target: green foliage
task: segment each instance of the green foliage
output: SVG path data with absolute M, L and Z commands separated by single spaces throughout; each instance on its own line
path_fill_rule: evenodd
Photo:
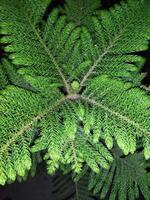
M 87 68 L 84 69 L 85 76 L 81 79 L 82 86 L 90 76 L 94 74 L 107 74 L 113 77 L 117 77 L 132 78 L 132 76 L 138 72 L 143 64 L 143 60 L 141 57 L 131 54 L 134 52 L 145 50 L 148 48 L 148 39 L 150 34 L 149 15 L 147 8 L 150 6 L 146 3 L 141 6 L 139 1 L 134 1 L 130 0 L 127 5 L 124 1 L 120 4 L 122 5 L 117 5 L 108 11 L 107 10 L 101 11 L 101 15 L 98 17 L 93 17 L 93 27 L 94 31 L 93 34 L 90 34 L 90 30 L 84 27 L 82 28 L 81 39 L 82 53 L 82 57 L 84 60 L 92 60 L 92 66 L 87 64 Z
M 124 200 L 128 199 L 131 200 L 135 200 L 139 198 L 140 190 L 143 195 L 145 199 L 145 200 L 149 200 L 150 195 L 149 186 L 150 186 L 149 181 L 149 176 L 146 170 L 150 165 L 150 163 L 145 163 L 144 158 L 142 153 L 136 153 L 133 155 L 129 155 L 126 157 L 121 157 L 123 156 L 122 152 L 117 149 L 113 149 L 114 158 L 114 162 L 113 162 L 109 171 L 102 169 L 100 173 L 101 174 L 94 174 L 92 171 L 91 176 L 89 182 L 89 189 L 94 191 L 94 194 L 99 193 L 100 199 L 104 199 L 107 194 L 109 200 L 115 200 L 117 196 L 119 200 Z
M 28 80 L 31 79 L 32 84 L 41 89 L 41 92 L 38 94 L 22 89 L 13 86 L 9 86 L 3 91 L 1 91 L 0 100 L 0 111 L 1 115 L 0 128 L 1 137 L 0 138 L 0 171 L 1 176 L 0 183 L 4 184 L 7 179 L 15 180 L 15 174 L 17 173 L 22 177 L 25 173 L 26 168 L 29 170 L 31 166 L 30 150 L 29 146 L 31 140 L 33 136 L 33 132 L 32 128 L 36 126 L 38 121 L 46 114 L 49 109 L 51 109 L 51 105 L 48 104 L 50 100 L 56 103 L 57 95 L 56 90 L 54 86 L 50 86 L 48 82 L 46 86 L 41 78 L 36 78 L 36 81 L 32 78 L 28 77 Z M 50 95 L 45 96 L 46 89 L 52 90 Z M 44 92 L 42 92 L 42 88 L 44 90 Z M 43 84 L 45 87 L 43 88 Z
M 14 85 L 18 87 L 23 88 L 30 91 L 37 92 L 37 90 L 33 87 L 23 78 L 21 74 L 19 74 L 15 68 L 15 66 L 11 64 L 11 63 L 7 61 L 9 60 L 4 59 L 0 65 L 0 89 L 2 89 L 6 87 L 8 85 Z
M 36 153 L 38 154 L 32 154 L 31 157 L 32 161 L 31 163 L 31 167 L 30 171 L 25 171 L 24 176 L 20 175 L 20 176 L 16 174 L 16 180 L 20 183 L 21 183 L 27 180 L 30 176 L 33 177 L 36 175 L 37 167 L 38 164 L 42 162 L 42 158 L 40 154 L 41 153 Z M 6 182 L 9 184 L 11 184 L 15 181 L 11 179 L 10 179 Z
M 8 83 L 8 81 L 6 73 L 4 69 L 3 70 L 3 66 L 4 65 L 0 64 L 0 89 L 5 88 L 5 87 Z
M 150 158 L 150 151 L 147 149 L 149 148 L 150 124 L 148 119 L 150 115 L 150 111 L 149 109 L 150 103 L 150 99 L 148 95 L 143 91 L 137 88 L 134 88 L 131 83 L 124 83 L 119 80 L 114 80 L 110 79 L 107 75 L 102 75 L 95 78 L 88 82 L 88 86 L 83 94 L 82 98 L 93 106 L 93 109 L 95 109 L 93 116 L 96 116 L 95 124 L 93 124 L 93 128 L 97 127 L 97 123 L 101 123 L 98 126 L 104 131 L 99 132 L 99 137 L 103 136 L 102 137 L 105 141 L 108 148 L 112 148 L 112 141 L 113 143 L 112 137 L 115 138 L 119 146 L 123 151 L 126 156 L 129 152 L 134 153 L 136 149 L 136 137 L 143 137 L 145 149 L 144 153 L 146 158 Z M 99 113 L 99 108 L 101 110 Z
M 138 173 L 145 177 L 145 161 L 141 154 L 135 153 L 137 149 L 137 139 L 141 139 L 144 150 L 145 159 L 150 159 L 150 103 L 149 90 L 141 85 L 141 81 L 144 76 L 140 72 L 145 60 L 134 53 L 148 49 L 148 41 L 150 37 L 150 1 L 139 1 L 133 0 L 123 1 L 108 10 L 97 10 L 99 6 L 98 1 L 67 1 L 63 10 L 55 8 L 50 12 L 46 21 L 42 20 L 50 1 L 46 0 L 41 1 L 33 0 L 1 0 L 0 24 L 2 37 L 0 41 L 6 44 L 4 50 L 8 53 L 13 65 L 5 59 L 0 67 L 0 111 L 0 184 L 4 185 L 7 182 L 13 181 L 18 177 L 25 177 L 32 166 L 32 155 L 42 152 L 47 163 L 48 173 L 53 174 L 57 169 L 68 170 L 76 174 L 82 174 L 86 166 L 94 172 L 94 176 L 99 177 L 98 182 L 103 190 L 99 193 L 104 197 L 113 178 L 113 174 L 121 173 L 121 177 L 115 176 L 113 189 L 110 199 L 115 197 L 119 190 L 120 199 L 126 199 L 126 194 L 132 199 L 136 199 L 138 186 L 147 199 L 147 187 L 145 178 L 132 179 L 132 174 Z M 112 149 L 116 141 L 126 158 L 121 158 L 117 150 L 112 154 Z M 130 162 L 135 166 L 135 172 L 123 163 Z M 85 11 L 78 9 L 79 4 L 86 7 Z M 37 128 L 41 131 L 38 136 L 34 135 Z M 129 186 L 125 187 L 128 180 Z M 82 192 L 83 197 L 77 199 L 85 199 Z M 124 167 L 127 172 L 123 173 Z M 122 195 L 120 188 L 124 191 Z
M 80 173 L 85 161 L 90 168 L 94 171 L 98 173 L 99 171 L 99 165 L 105 168 L 109 168 L 109 162 L 112 162 L 112 157 L 106 148 L 101 144 L 94 145 L 91 135 L 84 134 L 82 129 L 78 130 L 79 117 L 76 113 L 76 110 L 78 110 L 78 106 L 71 107 L 72 105 L 68 103 L 62 107 L 64 108 L 60 107 L 60 111 L 55 114 L 54 111 L 50 113 L 48 117 L 44 122 L 40 124 L 41 132 L 41 137 L 36 140 L 34 145 L 32 149 L 33 152 L 37 152 L 43 150 L 48 149 L 48 153 L 45 156 L 45 160 L 47 160 L 48 167 L 48 171 L 50 174 L 55 172 L 56 169 L 62 164 L 66 164 L 71 165 L 71 167 L 76 173 Z M 61 123 L 63 119 L 63 124 Z M 74 111 L 74 113 L 71 112 Z

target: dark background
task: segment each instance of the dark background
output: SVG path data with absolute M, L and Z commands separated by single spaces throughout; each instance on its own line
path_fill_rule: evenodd
M 30 177 L 27 181 L 20 183 L 16 182 L 13 184 L 8 185 L 4 187 L 0 187 L 0 200 L 57 200 L 55 194 L 53 194 L 52 189 L 53 191 L 52 181 L 54 178 L 47 175 L 46 168 L 45 164 L 40 164 L 38 167 L 37 173 L 35 177 L 34 178 Z M 147 72 L 148 73 L 146 77 L 143 81 L 144 85 L 149 85 L 150 83 L 150 44 L 149 46 L 149 50 L 148 50 L 139 54 L 146 58 L 146 62 L 142 70 L 143 72 Z M 103 5 L 106 9 L 113 5 L 113 4 L 118 2 L 121 0 L 103 0 Z M 64 4 L 64 0 L 53 0 L 53 2 L 51 5 L 50 10 L 55 6 Z M 0 57 L 2 57 L 3 53 L 1 49 L 0 52 Z M 143 199 L 141 196 L 139 200 Z

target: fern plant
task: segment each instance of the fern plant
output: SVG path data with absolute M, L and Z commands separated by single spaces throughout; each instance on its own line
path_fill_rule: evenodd
M 147 179 L 141 177 L 145 171 L 139 167 L 139 156 L 146 159 L 142 159 L 143 167 L 150 156 L 150 105 L 149 90 L 142 86 L 141 81 L 144 76 L 140 72 L 145 60 L 136 54 L 136 52 L 147 50 L 150 37 L 150 1 L 132 0 L 123 1 L 108 10 L 103 10 L 97 0 L 91 1 L 67 1 L 64 8 L 54 8 L 49 14 L 48 19 L 43 18 L 51 0 L 1 0 L 0 24 L 2 37 L 1 43 L 6 44 L 4 51 L 9 54 L 9 61 L 5 59 L 0 68 L 1 72 L 0 111 L 0 184 L 4 186 L 7 182 L 15 181 L 16 177 L 24 177 L 32 166 L 32 159 L 31 155 L 40 153 L 44 154 L 43 159 L 47 161 L 48 174 L 54 174 L 59 168 L 63 171 L 71 170 L 72 174 L 82 174 L 85 168 L 97 174 L 100 187 L 97 191 L 101 194 L 100 198 L 104 198 L 116 167 L 116 175 L 121 171 L 121 179 L 115 178 L 110 199 L 114 199 L 119 191 L 119 199 L 124 200 L 127 194 L 130 199 L 137 197 L 137 185 L 139 185 L 145 199 L 149 199 L 148 184 Z M 140 178 L 136 181 L 131 180 L 132 169 L 124 164 L 131 161 L 135 165 Z M 125 162 L 119 161 L 120 151 L 113 151 L 113 147 L 116 142 L 125 157 Z M 137 142 L 140 138 L 142 149 L 141 155 L 137 154 Z M 85 6 L 85 12 L 78 12 L 78 4 Z M 89 178 L 90 188 L 96 187 Z M 37 128 L 41 134 L 34 134 Z M 123 194 L 120 194 L 120 188 L 124 188 Z M 125 175 L 129 177 L 123 182 Z M 126 187 L 128 179 L 130 184 Z M 106 181 L 103 179 L 106 173 Z

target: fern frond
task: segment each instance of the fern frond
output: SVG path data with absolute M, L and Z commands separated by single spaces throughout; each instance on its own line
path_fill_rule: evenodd
M 80 131 L 78 123 L 80 122 L 79 117 L 76 113 L 72 113 L 72 110 L 68 110 L 68 108 L 63 105 L 63 106 L 56 115 L 55 113 L 50 113 L 48 119 L 45 120 L 43 124 L 41 124 L 41 131 L 42 129 L 41 137 L 35 141 L 35 145 L 33 146 L 32 151 L 35 152 L 48 149 L 48 153 L 46 153 L 45 158 L 47 161 L 48 166 L 48 170 L 50 174 L 55 172 L 57 168 L 59 168 L 61 164 L 65 164 L 70 165 L 72 170 L 77 173 L 81 172 L 85 161 L 89 167 L 95 172 L 99 172 L 99 165 L 105 168 L 109 168 L 109 162 L 112 162 L 112 157 L 106 148 L 101 144 L 94 145 L 93 141 L 92 141 L 91 137 L 86 134 L 84 134 L 82 128 Z
M 98 123 L 100 123 L 101 130 L 105 131 L 104 132 L 104 138 L 107 142 L 107 137 L 111 137 L 114 136 L 119 146 L 125 154 L 132 153 L 136 150 L 136 138 L 141 137 L 146 140 L 145 144 L 145 157 L 148 159 L 150 155 L 149 155 L 148 151 L 149 145 L 148 139 L 150 135 L 150 125 L 149 121 L 150 113 L 150 99 L 148 95 L 143 91 L 137 88 L 132 88 L 132 84 L 128 83 L 124 84 L 121 80 L 114 80 L 110 79 L 107 75 L 102 75 L 88 82 L 88 85 L 84 93 L 86 97 L 82 96 L 83 100 L 90 104 L 96 111 L 93 115 L 98 117 Z M 99 130 L 99 134 L 101 137 L 101 133 Z
M 29 91 L 13 86 L 7 86 L 5 90 L 1 90 L 0 97 L 0 113 L 1 117 L 0 124 L 0 172 L 0 183 L 5 185 L 5 181 L 8 179 L 14 180 L 16 176 L 16 173 L 21 176 L 25 176 L 25 171 L 30 169 L 31 165 L 30 152 L 30 143 L 32 139 L 33 135 L 33 128 L 37 125 L 38 121 L 42 118 L 52 109 L 59 105 L 58 101 L 61 96 L 57 89 L 55 85 L 49 83 L 48 79 L 43 79 L 40 77 L 33 78 L 28 76 L 26 79 L 34 87 L 39 89 L 41 93 L 33 93 Z M 49 90 L 52 92 L 48 95 Z
M 1 64 L 0 67 L 1 72 L 0 75 L 0 89 L 4 88 L 8 85 L 13 85 L 18 87 L 23 88 L 30 91 L 34 92 L 38 92 L 38 90 L 37 90 L 33 87 L 25 80 L 21 74 L 19 74 L 15 68 L 15 66 L 10 63 L 7 59 L 3 59 Z
M 64 17 L 60 17 L 58 20 L 58 14 L 57 10 L 53 12 L 48 19 L 47 23 L 45 26 L 45 30 L 42 35 L 36 19 L 41 15 L 38 9 L 42 8 L 42 13 L 44 12 L 43 2 L 38 1 L 24 1 L 21 0 L 13 2 L 9 1 L 2 1 L 1 24 L 2 29 L 1 33 L 5 35 L 1 40 L 1 42 L 6 43 L 12 43 L 5 48 L 5 52 L 13 52 L 10 56 L 14 64 L 32 66 L 34 69 L 37 68 L 36 72 L 38 72 L 40 67 L 44 71 L 44 75 L 47 74 L 57 78 L 60 77 L 62 81 L 65 85 L 69 92 L 69 87 L 65 76 L 62 71 L 61 67 L 63 63 L 70 55 L 70 51 L 73 47 L 76 40 L 79 34 L 77 30 L 73 31 L 76 26 L 72 23 L 66 24 L 66 21 Z M 51 74 L 52 71 L 56 73 Z M 13 17 L 13 22 L 11 21 Z M 17 37 L 14 36 L 17 35 Z
M 126 157 L 122 157 L 122 154 L 120 150 L 114 149 L 116 150 L 113 150 L 114 157 L 114 161 L 109 171 L 105 170 L 102 170 L 100 174 L 96 174 L 92 173 L 89 182 L 89 189 L 94 191 L 94 194 L 100 193 L 99 194 L 100 199 L 104 199 L 107 195 L 109 200 L 115 200 L 117 196 L 118 200 L 126 200 L 127 198 L 130 200 L 135 200 L 139 198 L 140 191 L 146 200 L 148 200 L 150 196 L 148 179 L 149 177 L 148 173 L 146 171 L 147 166 L 145 163 L 143 155 L 140 153 L 136 153 L 133 155 L 129 155 Z
M 42 162 L 43 161 L 41 156 L 40 153 L 36 153 L 38 154 L 32 154 L 31 157 L 31 167 L 30 171 L 26 171 L 24 172 L 24 176 L 18 176 L 20 175 L 16 174 L 16 180 L 20 183 L 24 182 L 25 180 L 26 182 L 29 177 L 34 177 L 37 171 L 37 168 L 38 164 Z M 9 179 L 7 180 L 7 184 L 12 184 L 14 181 L 15 180 Z
M 3 68 L 3 66 L 1 62 L 0 64 L 0 89 L 2 89 L 6 87 L 8 83 L 8 79 L 5 71 Z
M 134 52 L 142 51 L 148 49 L 148 41 L 150 34 L 150 17 L 148 9 L 149 9 L 149 2 L 144 0 L 142 4 L 140 1 L 129 0 L 126 4 L 123 0 L 120 5 L 117 5 L 109 10 L 101 11 L 100 17 L 93 17 L 93 28 L 95 32 L 91 34 L 87 28 L 82 28 L 81 41 L 82 39 L 82 55 L 84 60 L 92 60 L 93 64 L 89 66 L 85 71 L 85 75 L 80 79 L 81 85 L 84 85 L 87 80 L 95 74 L 107 74 L 113 77 L 131 77 L 130 72 L 138 72 L 143 64 L 143 60 L 138 56 L 132 55 L 133 51 Z

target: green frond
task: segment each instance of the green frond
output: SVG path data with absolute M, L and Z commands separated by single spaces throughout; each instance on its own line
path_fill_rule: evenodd
M 40 5 L 39 2 L 30 1 L 30 3 L 27 1 L 15 1 L 15 3 L 8 1 L 2 1 L 1 23 L 1 32 L 4 36 L 1 40 L 2 43 L 10 44 L 5 47 L 5 51 L 11 53 L 10 57 L 15 65 L 21 65 L 30 66 L 30 70 L 34 71 L 37 75 L 44 75 L 59 78 L 66 85 L 68 92 L 69 90 L 67 82 L 67 76 L 66 78 L 62 71 L 62 66 L 67 63 L 68 58 L 70 57 L 75 44 L 79 36 L 80 28 L 75 29 L 75 25 L 72 23 L 67 24 L 65 17 L 58 17 L 58 11 L 54 10 L 50 15 L 44 27 L 44 31 L 41 33 L 40 26 L 34 21 L 37 17 L 38 12 L 36 10 L 36 5 L 44 9 L 44 6 Z
M 76 108 L 70 109 L 67 103 L 65 107 L 64 104 L 61 109 L 61 106 L 57 115 L 53 112 L 49 114 L 48 118 L 41 125 L 41 137 L 36 140 L 35 144 L 32 148 L 32 151 L 35 152 L 48 149 L 48 151 L 45 156 L 48 166 L 48 171 L 50 174 L 55 172 L 57 168 L 59 168 L 61 164 L 70 165 L 72 170 L 76 173 L 81 173 L 85 161 L 89 167 L 95 172 L 99 172 L 100 166 L 104 168 L 109 168 L 109 162 L 112 162 L 112 157 L 106 148 L 101 144 L 94 144 L 90 135 L 87 135 L 82 128 L 79 127 L 80 120 L 78 115 L 75 112 Z
M 0 66 L 1 73 L 0 74 L 0 89 L 2 89 L 4 88 L 8 85 L 13 85 L 18 87 L 23 88 L 30 91 L 37 92 L 39 91 L 37 90 L 33 87 L 24 79 L 22 75 L 18 73 L 14 65 L 11 64 L 7 59 L 3 59 L 2 62 L 2 64 Z
M 81 79 L 81 85 L 84 85 L 86 83 L 87 79 L 92 77 L 96 74 L 107 74 L 113 77 L 123 77 L 132 78 L 132 74 L 133 72 L 137 74 L 143 65 L 143 60 L 140 56 L 133 55 L 133 52 L 137 52 L 142 51 L 148 49 L 149 40 L 150 38 L 150 26 L 149 3 L 145 0 L 142 4 L 138 1 L 131 0 L 126 2 L 122 1 L 119 6 L 118 4 L 114 7 L 109 10 L 101 11 L 101 15 L 97 17 L 93 17 L 93 21 L 92 26 L 94 30 L 93 33 L 86 27 L 82 27 L 81 37 L 82 45 L 81 43 L 82 54 L 83 60 L 91 60 L 92 64 L 85 69 L 85 74 Z
M 11 184 L 13 183 L 15 179 L 20 183 L 24 182 L 25 180 L 26 182 L 29 177 L 34 177 L 37 171 L 37 165 L 42 162 L 42 158 L 40 154 L 41 153 L 35 153 L 37 154 L 32 154 L 31 157 L 31 166 L 30 171 L 26 171 L 24 172 L 24 176 L 21 175 L 20 177 L 17 173 L 16 176 L 15 175 L 14 180 L 10 179 L 7 180 L 7 184 Z
M 143 138 L 144 152 L 145 158 L 148 159 L 150 158 L 150 134 L 148 135 L 147 135 Z
M 148 200 L 150 196 L 149 187 L 149 175 L 147 171 L 146 170 L 147 165 L 145 163 L 144 158 L 142 153 L 136 153 L 133 155 L 129 155 L 125 157 L 122 157 L 122 155 L 121 151 L 116 148 L 116 149 L 113 150 L 114 160 L 109 171 L 107 170 L 102 170 L 100 174 L 95 174 L 92 172 L 90 176 L 89 185 L 89 189 L 94 191 L 94 194 L 99 194 L 100 199 L 104 199 L 107 195 L 109 200 L 114 200 L 117 198 L 120 200 L 126 200 L 127 198 L 130 200 L 135 200 L 139 198 L 139 196 L 140 192 L 141 192 L 145 199 Z
M 105 140 L 106 144 L 109 148 L 112 147 L 112 136 L 115 138 L 119 146 L 127 156 L 129 152 L 133 153 L 136 149 L 136 138 L 141 137 L 146 138 L 144 143 L 145 149 L 145 154 L 147 159 L 150 157 L 148 152 L 149 144 L 148 140 L 150 133 L 150 125 L 149 121 L 150 113 L 150 97 L 146 92 L 141 90 L 137 88 L 132 87 L 131 83 L 124 84 L 121 80 L 111 80 L 107 75 L 102 75 L 88 82 L 88 86 L 83 94 L 82 99 L 91 105 L 95 111 L 94 112 L 93 116 L 97 116 L 97 119 L 99 128 L 99 132 L 100 136 Z M 97 122 L 96 121 L 93 127 L 97 127 L 95 125 Z
M 66 63 L 71 55 L 78 38 L 79 38 L 80 32 L 80 27 L 76 28 L 76 25 L 73 23 L 72 22 L 68 23 L 65 21 L 67 21 L 66 16 L 59 17 L 60 12 L 56 9 L 54 9 L 50 15 L 45 26 L 45 28 L 43 36 L 45 42 L 49 48 L 50 49 L 52 49 L 53 53 L 53 54 L 56 58 L 56 60 L 62 64 L 66 64 Z
M 32 139 L 34 133 L 34 129 L 37 125 L 39 120 L 40 120 L 48 114 L 49 110 L 54 108 L 59 105 L 57 102 L 61 96 L 57 89 L 55 85 L 49 83 L 48 79 L 43 79 L 39 77 L 34 78 L 27 75 L 26 80 L 41 92 L 37 93 L 34 93 L 30 91 L 13 86 L 7 86 L 5 90 L 1 90 L 0 95 L 0 116 L 1 114 L 0 126 L 0 184 L 4 185 L 8 178 L 9 179 L 14 180 L 17 173 L 20 177 L 25 175 L 25 171 L 30 169 L 31 165 L 30 150 L 30 143 Z M 51 91 L 50 95 L 47 91 Z
M 5 71 L 3 67 L 2 63 L 0 63 L 0 89 L 2 89 L 6 87 L 8 83 L 8 79 Z

